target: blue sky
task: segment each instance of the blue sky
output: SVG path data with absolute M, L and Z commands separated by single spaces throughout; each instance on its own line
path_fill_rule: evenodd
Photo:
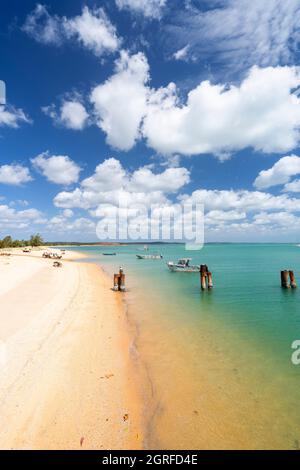
M 205 204 L 206 241 L 299 241 L 300 143 L 300 102 L 298 96 L 300 77 L 298 46 L 299 40 L 300 0 L 271 0 L 267 2 L 238 0 L 211 1 L 137 0 L 82 1 L 72 0 L 49 1 L 42 4 L 32 1 L 3 0 L 1 4 L 0 27 L 0 77 L 7 85 L 6 106 L 0 106 L 0 237 L 10 234 L 21 239 L 38 230 L 47 240 L 96 241 L 96 225 L 108 204 L 116 204 L 120 195 L 127 198 L 132 205 L 138 201 L 150 206 L 162 207 L 185 201 Z

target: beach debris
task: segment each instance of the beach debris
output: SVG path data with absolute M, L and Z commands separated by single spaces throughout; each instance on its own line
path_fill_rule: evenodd
M 123 419 L 124 422 L 128 421 L 129 417 L 129 415 L 128 414 L 124 414 Z
M 290 288 L 294 289 L 297 288 L 297 285 L 294 273 L 293 271 L 283 270 L 285 271 L 281 271 L 281 287 L 285 289 L 289 289 Z
M 53 263 L 53 267 L 60 268 L 62 267 L 62 263 L 58 261 L 56 261 Z
M 105 374 L 105 376 L 101 376 L 100 379 L 106 379 L 104 378 L 109 379 L 115 376 L 114 375 L 114 374 L 110 373 L 111 374 Z
M 82 447 L 84 442 L 84 439 L 86 438 L 82 437 L 81 436 L 80 443 L 81 448 Z
M 125 292 L 125 275 L 122 267 L 119 268 L 119 272 L 118 274 L 114 274 L 114 285 L 113 289 L 115 292 L 122 291 L 120 292 Z
M 213 287 L 213 281 L 212 274 L 209 270 L 207 265 L 201 265 L 200 268 L 201 289 L 203 291 L 207 289 L 207 287 L 210 291 Z

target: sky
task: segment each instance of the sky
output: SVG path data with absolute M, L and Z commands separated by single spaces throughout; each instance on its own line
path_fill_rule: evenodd
M 132 221 L 138 223 L 137 203 L 151 208 L 178 207 L 178 203 L 203 204 L 205 211 L 205 241 L 210 242 L 285 242 L 300 243 L 300 61 L 300 0 L 251 0 L 85 0 L 54 0 L 41 3 L 30 0 L 2 0 L 0 19 L 0 79 L 6 84 L 6 103 L 0 100 L 0 238 L 9 235 L 23 239 L 38 231 L 47 241 L 97 241 L 96 226 L 105 217 L 111 217 L 120 200 L 126 200 L 132 210 Z

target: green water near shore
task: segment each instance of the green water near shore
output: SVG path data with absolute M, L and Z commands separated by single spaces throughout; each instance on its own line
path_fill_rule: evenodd
M 163 245 L 150 247 L 150 251 L 160 251 L 164 257 L 163 261 L 137 260 L 135 255 L 140 252 L 142 246 L 102 247 L 85 247 L 79 248 L 112 274 L 121 264 L 126 272 L 129 291 L 126 295 L 130 317 L 135 323 L 139 332 L 136 345 L 151 380 L 151 401 L 145 405 L 148 411 L 146 446 L 153 449 L 221 449 L 239 448 L 262 449 L 300 449 L 300 366 L 294 366 L 291 361 L 291 343 L 300 337 L 300 325 L 299 290 L 281 290 L 280 285 L 280 269 L 291 269 L 300 273 L 300 247 L 294 245 L 220 244 L 206 245 L 202 251 L 186 252 L 183 245 Z M 207 264 L 213 273 L 215 286 L 212 292 L 200 292 L 199 274 L 169 273 L 165 261 L 191 256 L 196 264 Z M 115 251 L 117 257 L 104 257 L 101 253 Z

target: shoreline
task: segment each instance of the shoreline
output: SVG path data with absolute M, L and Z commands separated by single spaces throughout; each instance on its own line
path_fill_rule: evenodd
M 65 261 L 62 268 L 52 268 L 52 260 L 41 259 L 42 248 L 27 255 L 13 250 L 11 257 L 1 257 L 0 270 L 4 283 L 0 292 L 2 307 L 1 323 L 2 371 L 0 382 L 0 414 L 2 426 L 0 433 L 0 449 L 118 449 L 135 450 L 143 448 L 144 441 L 143 424 L 143 399 L 134 356 L 134 346 L 123 298 L 112 293 L 109 276 L 95 263 L 75 262 L 86 257 L 82 254 L 74 251 L 67 252 Z
M 138 388 L 142 396 L 142 403 L 141 401 L 142 410 L 143 449 L 153 450 L 151 444 L 152 422 L 157 412 L 158 404 L 157 391 L 153 380 L 151 376 L 149 365 L 145 359 L 144 355 L 140 351 L 138 344 L 141 334 L 138 322 L 134 319 L 131 311 L 132 307 L 131 300 L 130 301 L 131 290 L 129 289 L 119 297 L 123 303 L 123 309 L 126 321 L 126 326 L 131 343 L 131 358 L 134 376 L 138 385 Z M 95 263 L 94 264 L 99 267 L 110 283 L 112 274 L 106 266 Z M 138 304 L 134 301 L 136 308 Z M 88 258 L 88 255 L 82 255 Z M 81 252 L 76 252 L 81 255 Z

